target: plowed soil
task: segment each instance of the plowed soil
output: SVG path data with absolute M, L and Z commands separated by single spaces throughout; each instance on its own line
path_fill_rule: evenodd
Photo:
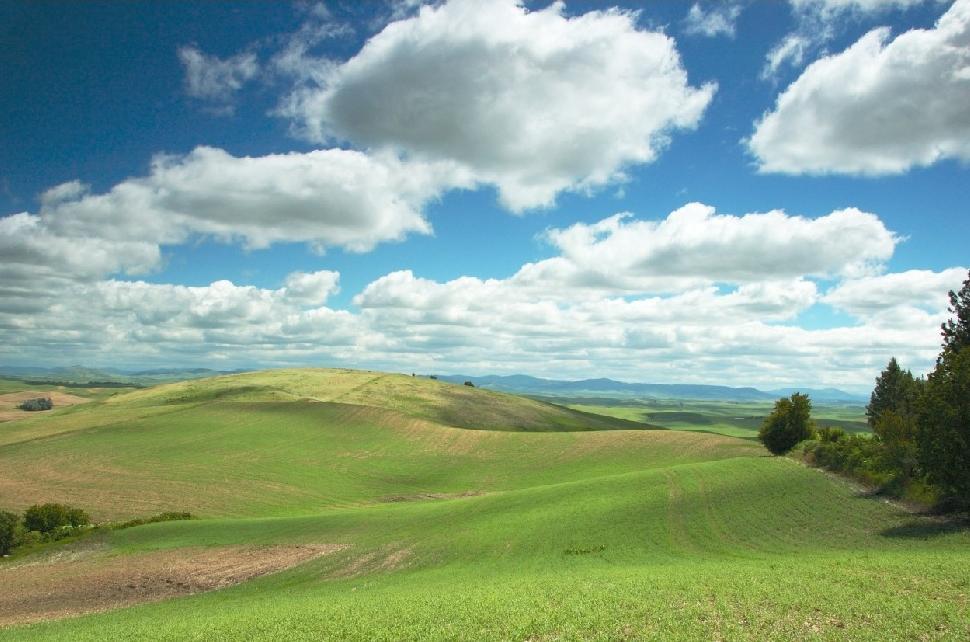
M 134 555 L 113 555 L 97 548 L 80 549 L 0 567 L 0 627 L 75 616 L 227 587 L 256 577 L 283 570 L 309 560 L 342 549 L 341 545 L 297 545 L 260 547 L 242 546 L 170 550 Z

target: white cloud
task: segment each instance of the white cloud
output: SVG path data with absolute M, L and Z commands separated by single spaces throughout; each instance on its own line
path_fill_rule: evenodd
M 269 59 L 268 67 L 273 71 L 291 78 L 297 83 L 313 82 L 320 83 L 326 81 L 336 64 L 324 55 L 317 55 L 313 53 L 314 48 L 328 40 L 353 35 L 352 26 L 334 20 L 333 16 L 323 4 L 316 4 L 304 8 L 305 19 L 298 29 L 285 37 L 283 46 Z
M 513 0 L 484 3 L 470 0 L 454 0 L 436 7 L 424 6 L 416 17 L 391 23 L 368 41 L 358 54 L 340 66 L 320 68 L 328 78 L 321 84 L 299 87 L 280 108 L 311 140 L 345 139 L 369 148 L 389 147 L 416 158 L 453 160 L 468 168 L 480 182 L 496 184 L 503 204 L 516 211 L 552 204 L 558 191 L 591 189 L 621 179 L 626 165 L 654 161 L 674 130 L 695 128 L 716 86 L 690 87 L 673 40 L 661 33 L 638 30 L 634 14 L 615 9 L 566 18 L 560 3 L 532 12 Z
M 808 56 L 823 49 L 847 23 L 870 19 L 893 10 L 903 10 L 924 3 L 928 0 L 789 0 L 797 27 L 769 50 L 761 75 L 762 80 L 775 80 L 785 67 L 798 68 Z
M 693 35 L 699 35 L 710 37 L 722 35 L 734 37 L 735 33 L 735 23 L 742 10 L 741 6 L 737 4 L 725 3 L 718 4 L 705 11 L 698 2 L 691 6 L 685 21 L 685 33 Z
M 183 46 L 178 49 L 177 54 L 185 69 L 185 83 L 187 95 L 207 102 L 216 113 L 231 114 L 235 110 L 232 101 L 234 96 L 246 82 L 256 76 L 259 71 L 259 65 L 255 53 L 241 53 L 226 59 L 222 59 L 203 53 L 195 46 Z
M 58 363 L 65 358 L 97 365 L 108 350 L 116 364 L 276 365 L 318 363 L 410 371 L 522 372 L 555 377 L 609 376 L 634 380 L 698 382 L 728 381 L 761 386 L 814 383 L 818 385 L 867 385 L 893 353 L 916 372 L 931 367 L 936 353 L 939 323 L 945 318 L 945 288 L 959 286 L 963 270 L 861 276 L 889 258 L 897 238 L 875 217 L 849 208 L 812 220 L 776 212 L 738 216 L 718 215 L 708 206 L 689 204 L 657 222 L 618 216 L 547 233 L 559 255 L 524 267 L 508 279 L 484 279 L 467 276 L 439 283 L 404 270 L 380 277 L 355 294 L 353 310 L 335 310 L 326 304 L 340 286 L 337 272 L 290 273 L 275 290 L 219 281 L 200 287 L 100 278 L 98 272 L 139 265 L 138 254 L 119 262 L 107 251 L 84 278 L 68 273 L 83 262 L 61 248 L 37 259 L 17 243 L 1 247 L 5 268 L 19 260 L 31 271 L 46 260 L 52 277 L 33 293 L 4 278 L 0 290 L 0 362 L 18 361 L 27 353 L 33 363 Z M 858 317 L 856 325 L 816 330 L 800 327 L 799 314 L 818 303 L 848 310 Z M 2 241 L 30 236 L 41 222 L 37 215 L 23 214 L 0 220 Z M 842 277 L 842 283 L 820 297 L 815 277 Z M 63 189 L 84 199 L 84 189 Z
M 277 242 L 307 242 L 322 250 L 336 245 L 354 251 L 367 251 L 380 242 L 399 240 L 409 233 L 429 233 L 430 227 L 422 214 L 422 206 L 446 189 L 461 186 L 466 179 L 446 163 L 403 162 L 391 155 L 368 155 L 358 151 L 335 149 L 254 157 L 235 157 L 220 149 L 199 147 L 186 156 L 157 156 L 147 177 L 126 180 L 104 194 L 90 194 L 74 186 L 53 188 L 60 195 L 54 202 L 48 198 L 40 213 L 45 229 L 56 236 L 100 238 L 125 242 L 134 240 L 165 244 L 183 243 L 193 234 L 211 235 L 224 240 L 241 240 L 248 248 L 263 248 Z M 77 198 L 67 200 L 61 192 L 68 192 Z
M 0 354 L 7 359 L 29 349 L 34 363 L 61 359 L 66 351 L 76 358 L 96 359 L 100 351 L 111 350 L 112 358 L 134 362 L 149 360 L 211 362 L 214 355 L 228 354 L 235 358 L 264 359 L 268 364 L 295 353 L 329 355 L 351 350 L 362 334 L 353 314 L 324 307 L 326 296 L 334 291 L 339 277 L 336 272 L 292 273 L 278 290 L 236 285 L 224 279 L 202 287 L 115 280 L 73 285 L 59 290 L 44 314 L 21 315 L 0 306 L 0 337 L 4 338 Z
M 547 276 L 591 287 L 609 287 L 629 290 L 654 291 L 712 282 L 741 283 L 806 276 L 854 276 L 875 272 L 890 258 L 898 239 L 876 216 L 853 208 L 839 210 L 815 219 L 787 215 L 781 211 L 734 216 L 716 213 L 715 208 L 699 203 L 690 203 L 676 210 L 660 221 L 633 220 L 629 215 L 616 215 L 591 225 L 580 223 L 567 228 L 547 231 L 546 237 L 560 252 L 560 256 L 544 262 L 529 265 L 516 278 L 541 281 Z
M 892 353 L 918 371 L 931 367 L 935 355 L 940 315 L 925 313 L 871 319 L 859 325 L 812 331 L 798 326 L 796 316 L 818 301 L 815 283 L 804 279 L 751 283 L 723 294 L 713 287 L 692 288 L 669 296 L 618 298 L 603 293 L 563 298 L 550 291 L 541 296 L 512 280 L 484 280 L 465 277 L 442 283 L 420 278 L 405 270 L 377 279 L 355 298 L 364 323 L 372 332 L 367 349 L 403 366 L 435 370 L 483 372 L 526 372 L 558 378 L 608 376 L 631 380 L 699 382 L 726 381 L 766 386 L 812 382 L 816 385 L 867 385 Z
M 926 270 L 912 270 L 844 281 L 825 295 L 822 301 L 858 316 L 869 316 L 903 306 L 920 308 L 938 315 L 946 311 L 948 303 L 947 294 L 949 290 L 958 290 L 967 273 L 967 268 L 957 267 L 937 272 Z
M 398 240 L 411 233 L 428 234 L 431 229 L 422 212 L 424 205 L 447 189 L 469 184 L 463 173 L 445 163 L 403 162 L 391 154 L 369 155 L 355 151 L 337 149 L 256 157 L 235 157 L 219 149 L 200 147 L 188 155 L 156 157 L 148 176 L 128 179 L 102 194 L 94 194 L 78 180 L 53 187 L 42 194 L 39 213 L 24 212 L 0 218 L 0 311 L 31 313 L 43 311 L 69 289 L 111 276 L 143 274 L 161 268 L 164 246 L 184 243 L 203 234 L 256 249 L 280 242 L 305 242 L 320 251 L 336 246 L 352 251 L 367 251 L 379 243 Z M 291 299 L 322 300 L 337 288 L 335 276 L 297 274 L 285 285 Z
M 784 38 L 769 51 L 766 57 L 766 61 L 761 73 L 761 79 L 769 79 L 775 77 L 786 64 L 796 68 L 801 65 L 808 51 L 813 45 L 812 41 L 806 36 L 796 33 L 791 33 Z
M 828 19 L 832 19 L 852 13 L 871 15 L 894 9 L 903 9 L 923 4 L 927 0 L 788 0 L 797 13 L 812 14 Z
M 313 273 L 295 272 L 287 276 L 282 292 L 289 300 L 321 304 L 331 295 L 339 291 L 338 283 L 339 279 L 339 273 L 331 271 L 318 271 Z
M 42 312 L 63 289 L 76 282 L 93 282 L 110 273 L 138 274 L 146 272 L 158 264 L 161 256 L 159 248 L 155 243 L 143 241 L 113 241 L 80 235 L 65 236 L 51 233 L 40 217 L 25 212 L 0 218 L 0 311 Z
M 944 159 L 970 160 L 970 62 L 970 0 L 957 0 L 933 29 L 908 31 L 891 40 L 888 28 L 872 30 L 843 52 L 817 60 L 778 97 L 775 107 L 758 122 L 748 145 L 763 172 L 824 174 L 829 173 L 876 175 L 901 173 L 913 167 L 930 165 Z

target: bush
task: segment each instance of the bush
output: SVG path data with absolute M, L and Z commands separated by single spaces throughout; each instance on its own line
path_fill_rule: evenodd
M 114 528 L 119 529 L 129 528 L 143 525 L 151 523 L 170 521 L 190 520 L 195 518 L 190 512 L 164 512 L 148 518 L 137 518 L 115 525 Z
M 89 516 L 81 509 L 55 503 L 47 503 L 47 504 L 30 506 L 24 513 L 24 527 L 29 531 L 36 531 L 46 535 L 67 527 L 74 528 L 88 525 L 90 521 Z
M 826 427 L 816 430 L 816 438 L 819 442 L 826 443 L 833 443 L 841 441 L 842 439 L 846 437 L 846 433 L 844 429 L 837 427 Z
M 786 453 L 801 441 L 811 438 L 814 431 L 810 417 L 811 403 L 808 396 L 795 392 L 790 398 L 782 398 L 777 401 L 772 412 L 765 420 L 759 432 L 759 439 L 771 453 L 778 455 Z
M 89 525 L 90 523 L 90 518 L 86 512 L 79 508 L 72 508 L 68 507 L 67 514 L 68 521 L 71 527 L 76 528 Z
M 474 387 L 475 387 L 472 381 L 465 381 L 464 384 L 465 386 Z
M 25 411 L 41 411 L 53 409 L 53 404 L 51 398 L 32 398 L 24 401 L 16 407 Z
M 0 511 L 0 555 L 8 555 L 18 543 L 18 534 L 19 520 L 16 514 L 5 511 Z

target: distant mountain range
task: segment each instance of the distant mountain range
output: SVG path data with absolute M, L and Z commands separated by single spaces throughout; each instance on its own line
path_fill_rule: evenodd
M 854 394 L 833 388 L 784 388 L 765 391 L 750 387 L 733 387 L 716 385 L 682 384 L 630 383 L 603 378 L 574 381 L 545 379 L 522 375 L 491 375 L 478 377 L 461 375 L 440 375 L 438 379 L 458 383 L 470 381 L 477 387 L 515 393 L 556 397 L 642 397 L 664 399 L 680 399 L 738 401 L 773 401 L 796 392 L 808 394 L 814 401 L 830 403 L 863 403 L 868 401 L 868 396 Z
M 111 368 L 96 369 L 78 365 L 66 367 L 42 367 L 0 366 L 0 377 L 4 377 L 27 381 L 35 381 L 39 383 L 55 383 L 80 386 L 98 384 L 142 386 L 148 386 L 167 382 L 241 372 L 245 370 L 221 371 L 205 368 L 165 368 L 142 370 L 126 370 Z
M 519 374 L 502 376 L 439 375 L 437 379 L 457 383 L 472 382 L 475 386 L 499 391 L 547 397 L 638 398 L 709 400 L 728 401 L 770 401 L 799 392 L 809 394 L 814 401 L 826 403 L 866 403 L 869 395 L 857 395 L 833 388 L 786 388 L 763 391 L 752 387 L 734 387 L 715 385 L 684 384 L 630 383 L 603 378 L 574 381 L 546 379 Z M 67 367 L 34 367 L 0 366 L 0 376 L 22 380 L 73 385 L 87 385 L 96 384 L 149 386 L 167 382 L 244 372 L 249 369 L 222 371 L 205 368 L 164 368 L 137 370 L 106 368 L 98 369 L 76 365 Z

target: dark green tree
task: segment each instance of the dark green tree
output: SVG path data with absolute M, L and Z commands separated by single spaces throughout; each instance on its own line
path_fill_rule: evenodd
M 71 507 L 67 507 L 67 517 L 69 525 L 75 528 L 90 525 L 90 517 L 83 509 Z
M 915 404 L 918 392 L 918 385 L 910 370 L 901 369 L 894 356 L 889 362 L 886 368 L 875 381 L 875 386 L 866 409 L 869 426 L 874 429 L 881 414 L 887 411 L 891 411 L 901 416 L 911 416 L 915 410 Z
M 19 409 L 27 411 L 40 411 L 49 410 L 53 408 L 52 400 L 49 398 L 35 398 L 25 400 L 17 406 Z
M 9 554 L 17 543 L 17 531 L 19 520 L 18 515 L 5 511 L 0 511 L 0 555 L 5 555 Z
M 943 341 L 943 351 L 940 358 L 947 352 L 958 353 L 965 347 L 970 346 L 970 271 L 967 278 L 964 282 L 959 292 L 949 291 L 948 295 L 950 302 L 948 309 L 954 318 L 949 319 L 941 326 Z
M 810 396 L 795 392 L 790 398 L 782 398 L 777 401 L 770 415 L 766 418 L 759 431 L 759 439 L 771 453 L 778 455 L 783 454 L 789 451 L 798 443 L 811 437 L 813 433 L 813 423 L 810 416 L 811 410 Z
M 918 409 L 916 428 L 916 438 L 918 459 L 929 480 L 940 488 L 947 497 L 955 499 L 963 505 L 970 505 L 970 344 L 957 351 L 944 348 L 934 371 L 928 376 Z
M 71 522 L 69 514 L 69 507 L 55 503 L 49 503 L 41 505 L 34 505 L 25 510 L 24 517 L 24 526 L 29 531 L 37 531 L 46 534 L 64 526 L 69 526 Z
M 916 424 L 917 420 L 914 407 L 914 413 L 902 413 L 891 410 L 881 412 L 873 425 L 873 431 L 878 439 L 880 459 L 884 467 L 890 471 L 898 471 L 907 479 L 912 478 L 917 465 Z

